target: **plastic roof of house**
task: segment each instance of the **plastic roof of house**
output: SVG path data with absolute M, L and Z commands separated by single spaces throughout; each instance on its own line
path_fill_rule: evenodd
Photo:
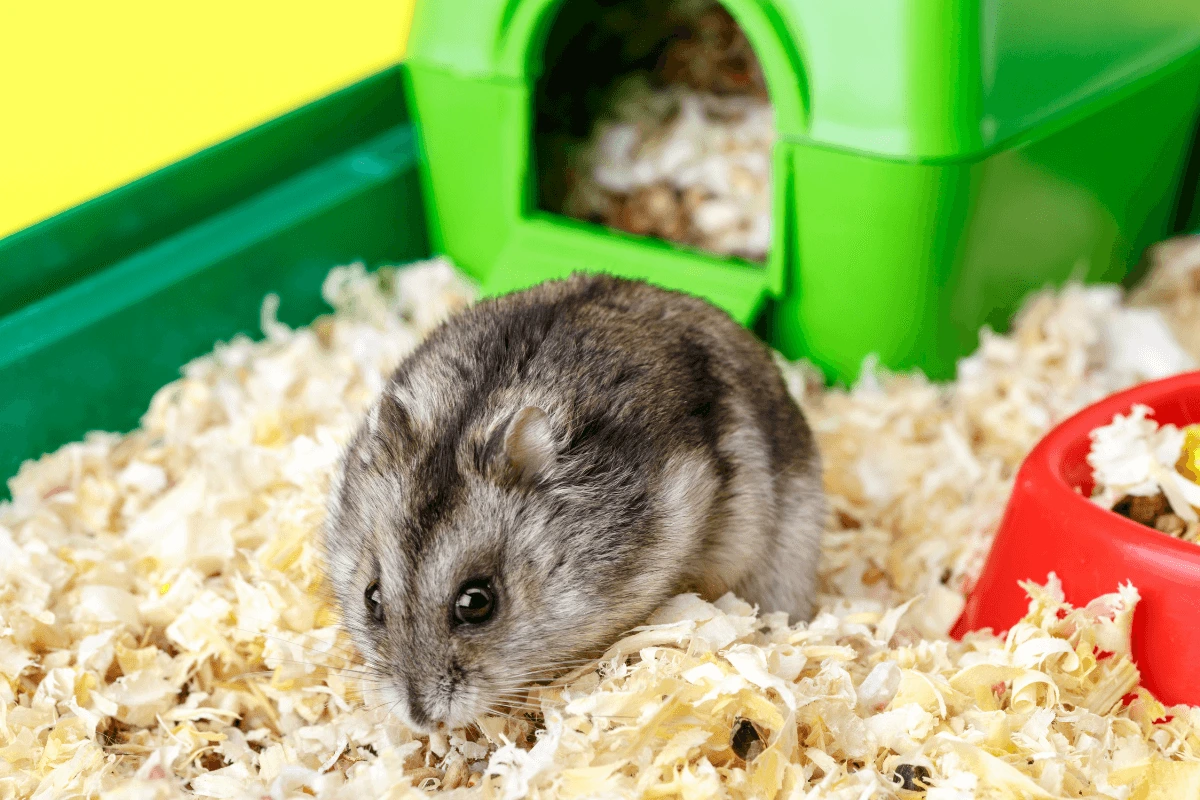
M 762 64 L 781 137 L 902 160 L 951 160 L 968 158 L 1075 113 L 1085 114 L 1090 103 L 1119 96 L 1130 86 L 1186 59 L 1200 59 L 1200 4 L 1193 0 L 1002 0 L 846 0 L 720 0 L 745 31 Z M 541 51 L 560 8 L 573 0 L 419 0 L 407 58 L 414 65 L 444 69 L 469 78 L 510 84 L 532 83 L 543 69 Z

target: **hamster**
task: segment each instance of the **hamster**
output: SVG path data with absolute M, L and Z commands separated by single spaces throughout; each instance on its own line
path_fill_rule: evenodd
M 584 658 L 595 657 L 675 593 L 695 592 L 711 600 L 730 590 L 766 611 L 786 611 L 795 620 L 808 620 L 813 612 L 820 535 L 826 514 L 820 460 L 812 433 L 765 345 L 723 312 L 700 299 L 609 275 L 579 275 L 473 305 L 442 324 L 399 366 L 348 445 L 332 487 L 324 538 L 327 575 L 342 621 L 398 716 L 417 732 L 457 728 L 502 709 L 525 688 Z

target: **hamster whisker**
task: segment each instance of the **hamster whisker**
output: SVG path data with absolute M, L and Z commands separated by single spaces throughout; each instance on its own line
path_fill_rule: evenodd
M 579 659 L 581 660 L 564 662 L 532 668 L 504 676 L 512 679 L 523 678 L 533 675 L 539 675 L 552 674 L 558 672 L 564 672 L 592 663 L 593 659 Z
M 495 684 L 485 687 L 485 690 L 492 693 L 498 693 L 514 695 L 521 694 L 526 694 L 531 690 L 536 688 L 536 684 L 522 683 L 505 685 L 497 685 Z
M 385 716 L 391 716 L 396 706 L 400 704 L 400 700 L 398 699 L 390 705 L 385 713 Z
M 508 703 L 499 703 L 492 708 L 499 709 L 508 709 L 509 712 L 524 715 L 542 716 L 544 713 L 544 709 L 537 707 L 525 707 L 507 704 Z
M 536 708 L 524 708 L 516 707 L 500 704 L 500 705 L 492 707 L 488 713 L 508 717 L 512 719 L 517 719 L 523 716 L 543 716 L 543 710 Z
M 526 696 L 538 686 L 535 684 L 521 683 L 510 685 L 494 685 L 485 687 L 481 687 L 481 691 L 489 695 Z
M 497 688 L 481 689 L 481 695 L 487 697 L 511 697 L 522 698 L 527 696 L 528 692 L 522 687 L 514 687 L 510 688 Z
M 527 706 L 541 708 L 540 704 L 527 699 L 523 694 L 492 694 L 487 696 L 489 700 L 502 700 L 509 703 L 513 703 L 522 704 Z
M 537 684 L 521 683 L 502 685 L 494 685 L 480 686 L 480 693 L 487 695 L 495 694 L 518 695 L 524 695 L 529 693 Z
M 541 681 L 549 681 L 554 675 L 521 675 L 516 678 L 500 682 L 491 682 L 486 686 L 495 690 L 516 690 L 516 688 L 530 688 L 543 685 Z
M 504 718 L 519 723 L 524 722 L 528 722 L 528 720 L 524 720 L 503 711 L 498 708 L 490 706 L 486 706 L 484 712 L 486 715 Z
M 515 698 L 491 697 L 487 698 L 490 703 L 512 709 L 520 709 L 537 713 L 542 713 L 544 709 L 541 705 Z
M 390 715 L 397 705 L 401 702 L 403 698 L 399 698 L 394 701 L 384 700 L 380 702 L 362 706 L 362 709 L 368 713 L 379 710 L 385 706 L 389 706 L 388 707 L 384 714 Z
M 504 682 L 489 682 L 488 687 L 494 689 L 530 689 L 539 686 L 547 685 L 565 673 L 552 673 L 513 676 Z
M 534 691 L 542 687 L 540 684 L 520 684 L 508 686 L 493 686 L 484 688 L 481 690 L 490 695 L 504 696 L 527 697 Z
M 301 666 L 307 666 L 319 669 L 324 669 L 330 672 L 358 676 L 366 676 L 380 678 L 387 678 L 391 675 L 383 670 L 367 666 L 355 668 L 351 667 L 341 667 L 298 660 L 271 657 L 273 661 L 277 661 L 281 664 L 285 664 Z
M 518 696 L 527 694 L 530 687 L 526 685 L 515 685 L 511 686 L 495 686 L 481 687 L 481 691 L 488 695 L 501 695 Z
M 542 664 L 535 667 L 530 667 L 528 671 L 544 671 L 570 667 L 574 667 L 595 662 L 597 659 L 581 657 L 582 658 L 561 659 Z

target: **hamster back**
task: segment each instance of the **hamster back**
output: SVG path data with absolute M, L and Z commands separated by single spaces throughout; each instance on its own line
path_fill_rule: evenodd
M 710 599 L 731 590 L 765 610 L 782 610 L 801 620 L 811 615 L 824 506 L 815 441 L 766 347 L 723 312 L 699 299 L 608 276 L 576 276 L 480 303 L 447 321 L 402 363 L 350 444 L 331 498 L 326 537 L 328 569 L 345 625 L 372 666 L 386 673 L 399 710 L 415 728 L 469 722 L 527 683 L 577 659 L 598 653 L 674 593 L 693 590 Z

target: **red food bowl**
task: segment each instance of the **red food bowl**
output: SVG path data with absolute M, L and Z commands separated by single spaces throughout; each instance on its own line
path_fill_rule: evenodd
M 1026 614 L 1029 601 L 1017 581 L 1032 580 L 1042 584 L 1052 571 L 1061 579 L 1066 600 L 1079 607 L 1100 595 L 1114 592 L 1120 583 L 1133 582 L 1142 598 L 1134 614 L 1131 651 L 1142 676 L 1142 685 L 1164 703 L 1200 705 L 1200 545 L 1178 540 L 1095 505 L 1088 500 L 1094 483 L 1086 457 L 1090 448 L 1089 433 L 1139 403 L 1152 408 L 1157 423 L 1183 425 L 1200 422 L 1200 371 L 1139 385 L 1089 407 L 1057 426 L 1031 451 L 1018 472 L 1010 500 L 983 571 L 951 633 L 956 639 L 969 631 L 987 627 L 1004 632 Z

